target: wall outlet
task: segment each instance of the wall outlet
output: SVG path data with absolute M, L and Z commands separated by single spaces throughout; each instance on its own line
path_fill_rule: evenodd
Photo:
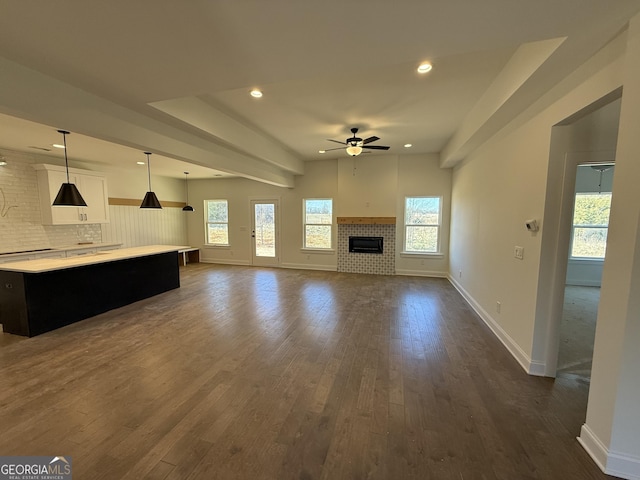
M 502 302 L 498 301 L 496 303 L 496 311 L 497 313 L 501 313 L 501 303 Z
M 521 246 L 515 246 L 514 253 L 514 257 L 517 259 L 523 260 L 524 250 L 525 249 Z

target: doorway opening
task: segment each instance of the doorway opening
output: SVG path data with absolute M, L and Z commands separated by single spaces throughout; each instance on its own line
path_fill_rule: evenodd
M 574 306 L 583 307 L 582 313 L 573 315 L 597 317 L 598 295 L 592 295 L 590 300 L 572 297 L 575 292 L 567 290 L 567 285 L 599 287 L 600 279 L 588 285 L 570 285 L 574 283 L 586 283 L 584 272 L 598 263 L 600 272 L 605 259 L 589 259 L 580 249 L 589 247 L 589 242 L 598 236 L 602 240 L 604 226 L 583 216 L 574 225 L 574 212 L 578 193 L 599 195 L 610 189 L 614 168 L 603 170 L 601 179 L 600 170 L 591 167 L 613 164 L 615 159 L 622 92 L 620 87 L 556 125 L 552 129 L 544 217 L 544 228 L 542 237 L 536 313 L 536 330 L 533 346 L 533 358 L 538 358 L 542 361 L 534 373 L 555 378 L 558 372 L 570 367 L 569 362 L 575 362 L 576 371 L 581 363 L 588 367 L 587 382 L 590 377 L 590 365 L 593 348 L 593 339 L 587 340 L 588 361 L 570 360 L 564 355 L 560 359 L 563 363 L 559 364 L 559 353 L 568 345 L 567 338 L 576 340 L 576 335 L 571 333 L 571 329 L 561 337 L 566 293 L 569 310 Z M 578 177 L 579 171 L 588 177 L 587 187 L 583 187 L 583 179 Z M 606 241 L 599 243 L 600 254 L 604 253 Z M 584 310 L 590 303 L 589 314 Z M 585 197 L 580 200 L 591 201 Z
M 612 191 L 614 164 L 609 162 L 578 164 L 576 175 L 569 252 L 562 315 L 560 325 L 560 336 L 556 376 L 567 375 L 586 382 L 590 382 L 594 342 L 603 266 L 606 252 L 606 246 Z

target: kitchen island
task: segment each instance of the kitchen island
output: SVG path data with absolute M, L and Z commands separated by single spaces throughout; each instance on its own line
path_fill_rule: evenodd
M 97 252 L 93 254 L 74 257 L 40 259 L 0 264 L 0 321 L 5 332 L 32 337 L 96 315 L 179 287 L 178 251 L 190 247 L 163 245 L 153 245 Z

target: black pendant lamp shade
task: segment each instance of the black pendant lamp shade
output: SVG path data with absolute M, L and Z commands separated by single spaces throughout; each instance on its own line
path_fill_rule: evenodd
M 188 180 L 187 180 L 189 172 L 184 172 L 185 176 L 185 180 L 186 200 L 186 204 L 182 209 L 182 211 L 189 212 L 194 212 L 194 208 L 193 207 L 189 205 L 188 196 Z
M 63 135 L 64 152 L 67 182 L 62 184 L 57 195 L 52 204 L 52 206 L 77 206 L 81 207 L 87 205 L 77 188 L 75 184 L 71 183 L 69 179 L 69 173 L 67 152 L 66 145 L 66 135 L 70 134 L 70 132 L 62 130 L 57 131 Z
M 150 165 L 150 161 L 149 156 L 152 154 L 149 152 L 143 152 L 147 157 L 148 176 L 148 180 L 149 190 L 146 194 L 139 208 L 146 208 L 163 209 L 155 193 L 151 189 Z

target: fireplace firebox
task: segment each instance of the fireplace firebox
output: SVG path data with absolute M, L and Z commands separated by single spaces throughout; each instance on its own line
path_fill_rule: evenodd
M 383 237 L 371 237 L 353 236 L 349 236 L 349 252 L 358 253 L 383 254 Z

